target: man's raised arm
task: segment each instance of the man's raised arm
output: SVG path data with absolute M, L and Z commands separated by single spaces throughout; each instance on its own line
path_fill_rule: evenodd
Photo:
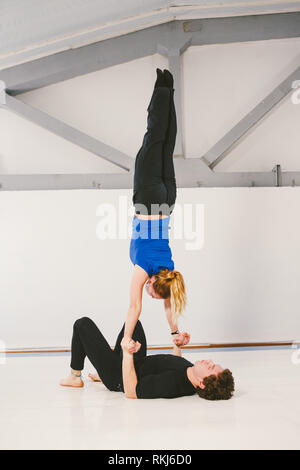
M 137 379 L 135 368 L 134 366 L 133 353 L 130 353 L 129 350 L 134 350 L 134 353 L 138 352 L 141 346 L 140 342 L 135 342 L 131 339 L 124 337 L 121 343 L 121 345 L 123 352 L 122 371 L 124 391 L 127 398 L 132 398 L 137 399 L 136 391 Z
M 181 349 L 180 347 L 174 344 L 173 349 L 173 355 L 178 356 L 182 357 L 180 356 L 182 356 Z
M 173 341 L 174 342 L 173 351 L 173 355 L 180 356 L 181 358 L 181 347 L 188 344 L 190 340 L 190 335 L 186 332 L 182 333 L 179 333 Z

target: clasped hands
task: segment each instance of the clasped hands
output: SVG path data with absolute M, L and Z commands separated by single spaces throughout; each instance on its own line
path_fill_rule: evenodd
M 188 344 L 190 340 L 190 337 L 189 333 L 185 332 L 181 333 L 179 332 L 178 334 L 174 335 L 173 339 L 173 343 L 178 347 L 180 347 Z
M 128 337 L 123 337 L 122 342 L 121 340 L 121 345 L 123 352 L 130 354 L 132 354 L 136 353 L 140 350 L 141 346 L 141 345 L 138 341 L 134 341 L 132 338 Z M 188 344 L 190 340 L 190 335 L 186 332 L 182 333 L 178 333 L 177 335 L 174 335 L 173 342 L 175 346 L 180 347 Z
M 134 341 L 132 338 L 128 337 L 123 337 L 122 342 L 121 340 L 121 345 L 123 352 L 123 353 L 132 354 L 136 353 L 140 350 L 141 346 L 141 345 L 138 341 Z

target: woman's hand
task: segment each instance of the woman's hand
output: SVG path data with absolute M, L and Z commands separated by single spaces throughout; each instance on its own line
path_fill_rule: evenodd
M 136 353 L 140 350 L 141 346 L 141 344 L 137 341 L 135 342 L 132 338 L 128 337 L 123 337 L 122 342 L 121 340 L 121 345 L 123 352 L 123 353 L 132 354 Z
M 180 347 L 188 344 L 190 340 L 190 335 L 186 332 L 182 333 L 178 333 L 177 335 L 174 335 L 173 341 L 176 346 Z

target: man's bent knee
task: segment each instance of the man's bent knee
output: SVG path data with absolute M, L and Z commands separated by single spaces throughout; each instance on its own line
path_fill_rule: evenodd
M 82 327 L 82 326 L 87 324 L 89 323 L 93 323 L 93 321 L 88 317 L 84 317 L 77 319 L 74 323 L 74 327 L 77 328 Z

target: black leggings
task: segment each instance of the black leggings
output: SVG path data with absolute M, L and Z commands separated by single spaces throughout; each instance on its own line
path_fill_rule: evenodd
M 148 107 L 147 131 L 144 137 L 142 145 L 136 157 L 132 200 L 137 214 L 161 214 L 170 215 L 174 208 L 177 193 L 173 157 L 177 130 L 176 113 L 174 103 L 174 89 L 165 87 L 156 87 L 153 92 L 150 103 Z M 151 203 L 157 205 L 151 207 Z
M 75 321 L 73 328 L 71 363 L 71 368 L 78 371 L 83 370 L 86 355 L 97 371 L 100 378 L 108 389 L 114 391 L 124 391 L 123 387 L 122 372 L 122 349 L 120 344 L 124 334 L 124 325 L 117 338 L 114 350 L 113 351 L 94 322 L 89 317 L 84 317 Z M 132 338 L 141 343 L 141 347 L 139 351 L 134 354 L 134 363 L 146 356 L 146 339 L 142 324 L 138 320 Z

